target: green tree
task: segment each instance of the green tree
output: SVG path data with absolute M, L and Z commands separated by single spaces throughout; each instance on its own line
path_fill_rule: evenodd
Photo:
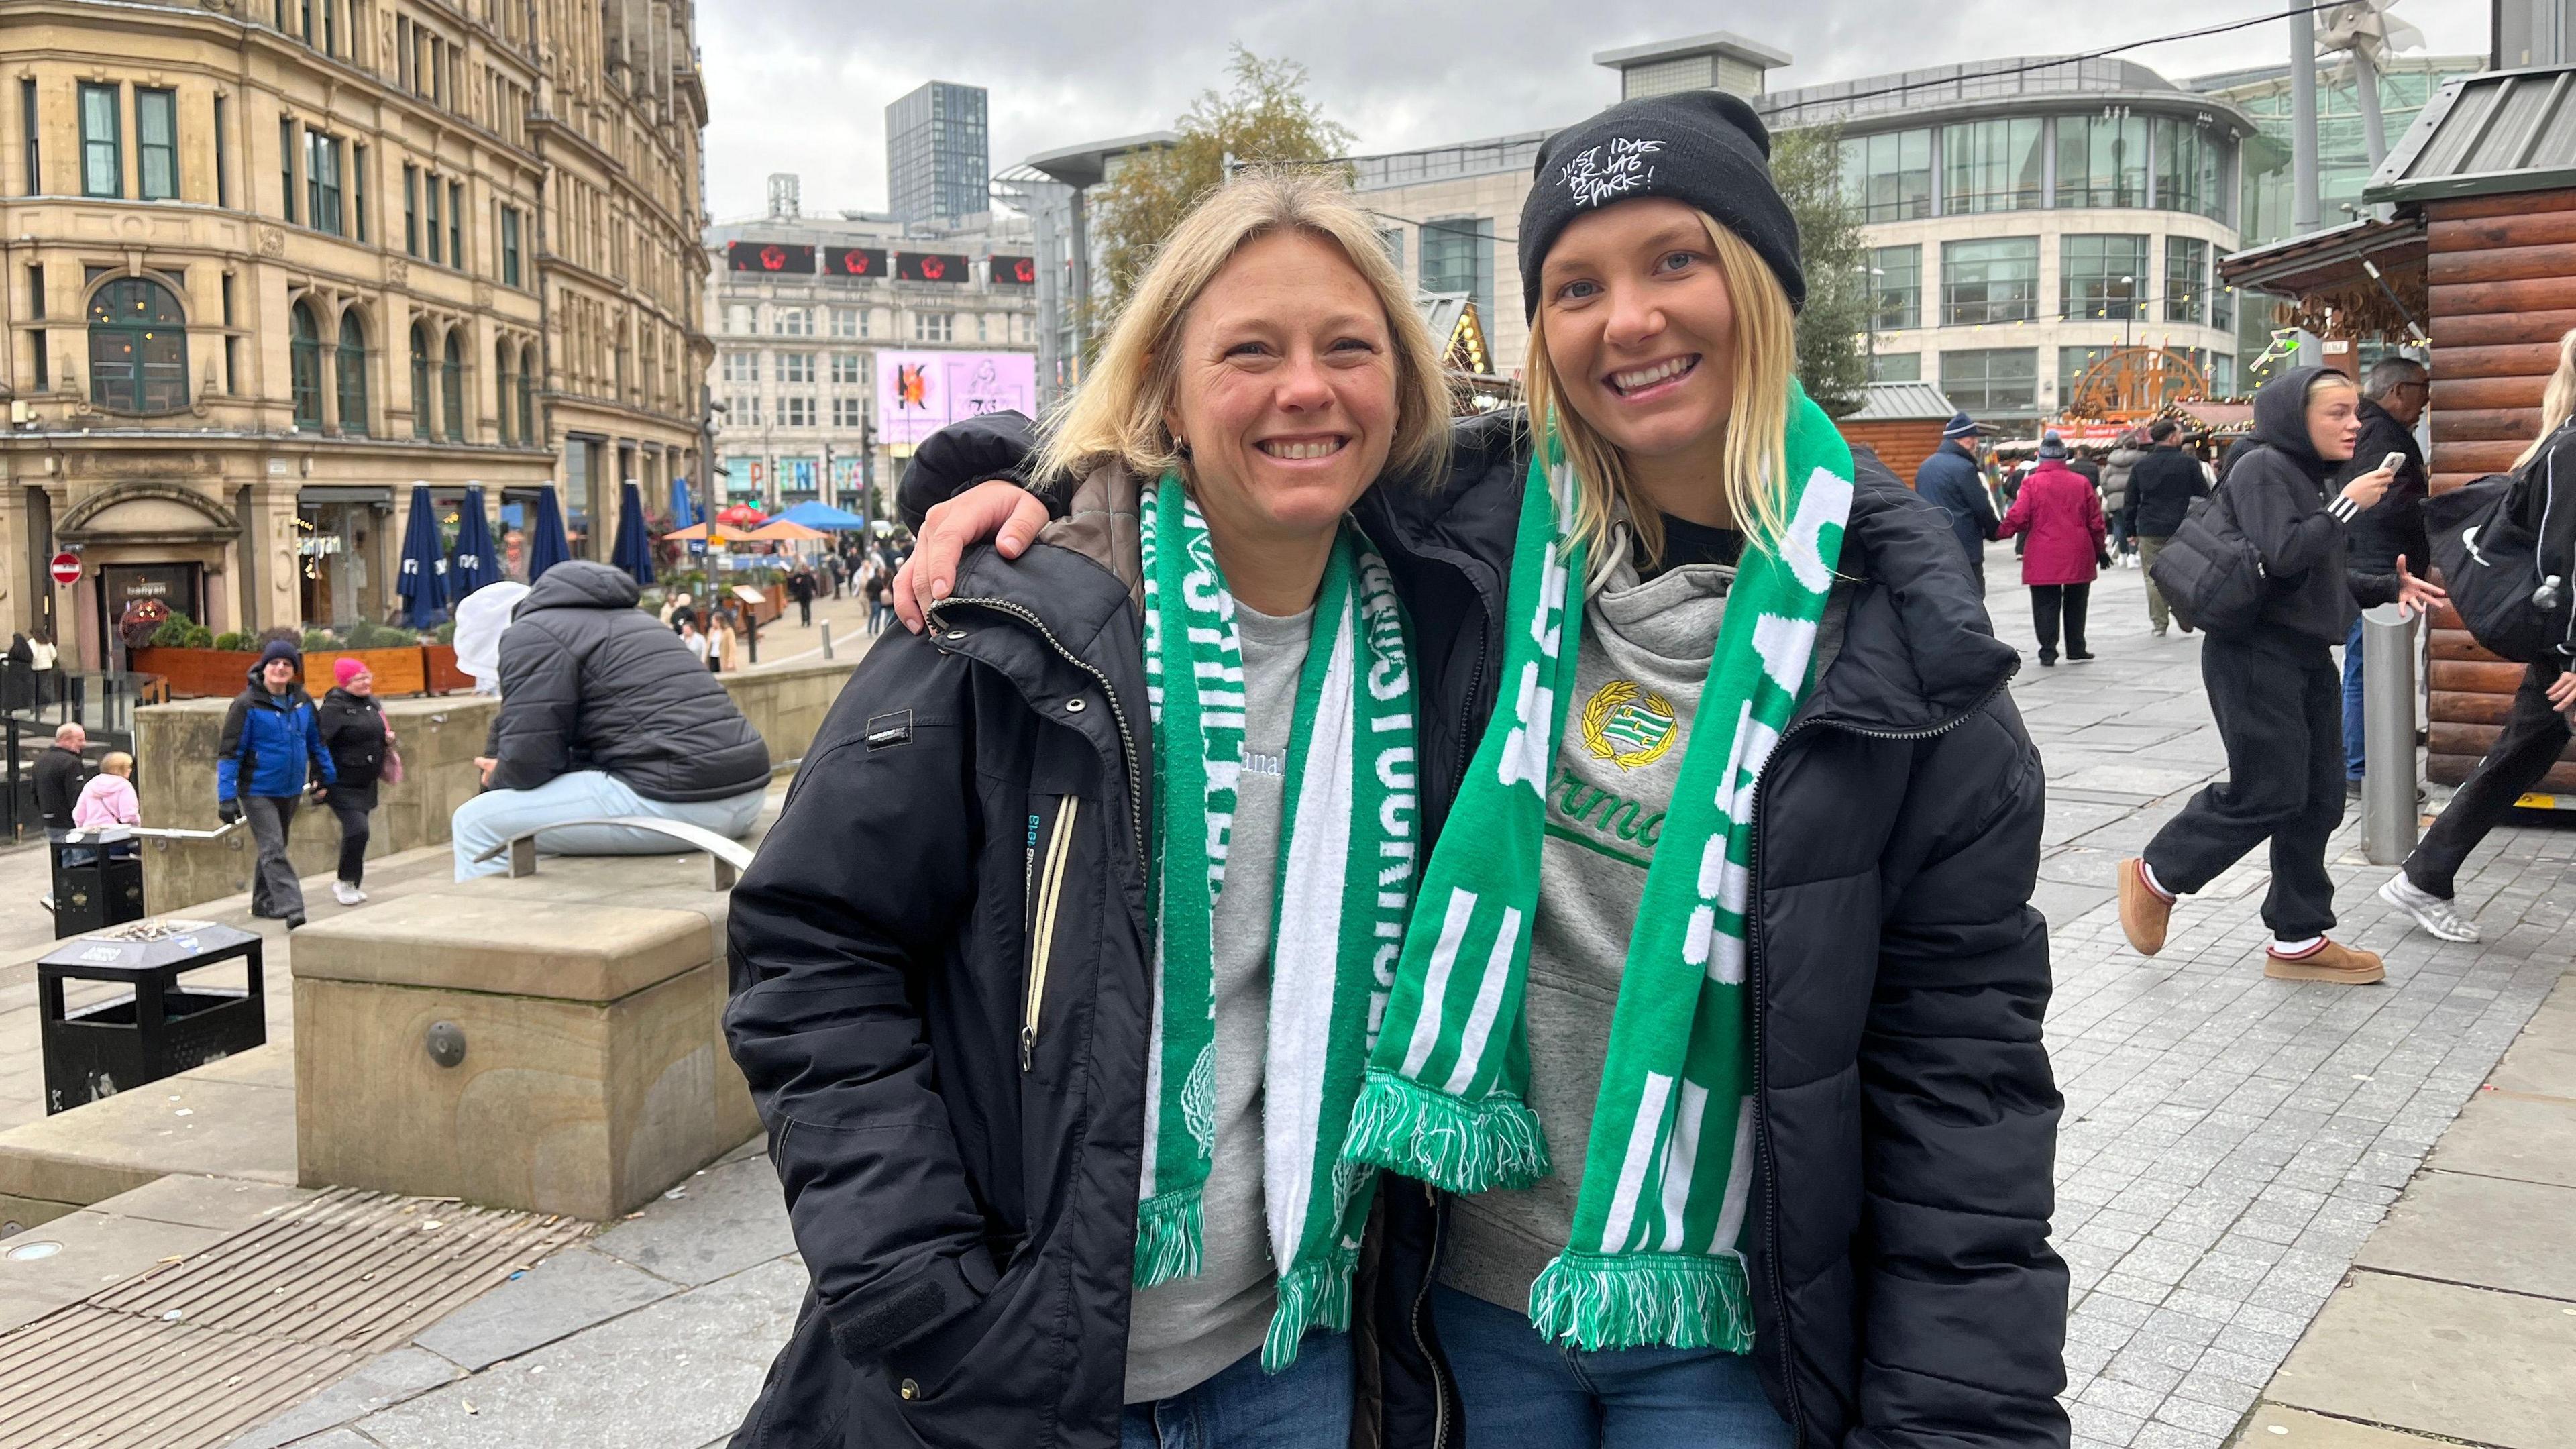
M 1265 59 L 1236 44 L 1228 68 L 1233 83 L 1227 92 L 1204 91 L 1175 125 L 1180 139 L 1168 148 L 1131 155 L 1094 195 L 1096 233 L 1101 237 L 1108 290 L 1105 306 L 1112 312 L 1126 301 L 1162 242 L 1201 196 L 1223 183 L 1228 159 L 1239 165 L 1319 163 L 1344 154 L 1356 134 L 1325 117 L 1318 103 L 1307 95 L 1308 71 L 1292 59 Z
M 1797 373 L 1808 394 L 1830 416 L 1840 418 L 1859 407 L 1869 372 L 1864 340 L 1871 302 L 1866 272 L 1867 254 L 1856 211 L 1845 196 L 1839 177 L 1839 128 L 1816 126 L 1775 134 L 1772 155 L 1774 178 L 1798 225 L 1807 295 L 1797 322 Z

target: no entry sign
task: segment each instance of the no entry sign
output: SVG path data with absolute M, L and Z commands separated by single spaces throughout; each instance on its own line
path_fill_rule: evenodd
M 82 576 L 82 565 L 78 556 L 69 552 L 60 552 L 50 560 L 50 574 L 56 585 L 69 586 L 77 583 Z

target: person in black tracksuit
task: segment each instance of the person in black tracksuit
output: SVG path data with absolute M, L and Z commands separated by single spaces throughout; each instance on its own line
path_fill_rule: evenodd
M 2126 536 L 2137 543 L 2143 568 L 2149 570 L 2186 515 L 2191 502 L 2207 495 L 2208 483 L 2198 463 L 2178 446 L 2180 428 L 2170 419 L 2162 419 L 2149 428 L 2150 448 L 2132 462 L 2122 509 Z M 2170 611 L 2150 572 L 2144 584 L 2152 631 L 2158 638 L 2167 635 Z M 2185 621 L 2185 633 L 2193 627 Z
M 2122 921 L 2132 944 L 2145 955 L 2160 950 L 2174 897 L 2198 891 L 2268 838 L 2272 883 L 2262 914 L 2273 935 L 2265 972 L 2278 978 L 2365 983 L 2383 977 L 2379 957 L 2326 939 L 2336 920 L 2324 849 L 2344 810 L 2340 678 L 2330 649 L 2344 639 L 2359 607 L 2392 601 L 2422 608 L 2441 594 L 2413 576 L 2351 573 L 2346 560 L 2347 525 L 2386 490 L 2389 472 L 2368 472 L 2329 497 L 2328 483 L 2359 437 L 2358 396 L 2349 378 L 2325 368 L 2294 368 L 2261 389 L 2254 405 L 2259 446 L 2242 457 L 2222 488 L 2235 517 L 2265 563 L 2270 590 L 2256 625 L 2241 633 L 2208 636 L 2202 646 L 2202 673 L 2228 758 L 2228 780 L 2202 789 L 2120 873 Z

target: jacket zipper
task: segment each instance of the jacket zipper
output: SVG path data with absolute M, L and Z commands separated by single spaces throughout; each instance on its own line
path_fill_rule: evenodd
M 1428 1184 L 1421 1184 L 1432 1212 L 1433 1232 L 1428 1266 L 1413 1308 L 1411 1329 L 1416 1347 L 1431 1371 L 1434 1386 L 1435 1422 L 1432 1449 L 1446 1449 L 1447 1402 L 1449 1386 L 1438 1355 L 1432 1351 L 1423 1333 L 1429 1293 L 1436 1279 L 1441 1247 L 1442 1223 L 1436 1190 Z
M 1752 831 L 1746 867 L 1756 909 L 1747 918 L 1748 971 L 1754 998 L 1754 1009 L 1749 1013 L 1758 1121 L 1767 1125 L 1767 1073 L 1762 1068 L 1762 1026 L 1767 993 L 1758 905 L 1761 882 L 1762 814 L 1769 784 L 1777 772 L 1766 766 L 1757 782 L 1749 824 Z M 1767 1127 L 1757 1132 L 1765 1178 L 1773 1200 L 1764 1203 L 1763 1228 L 1771 1289 L 1785 1316 L 1787 1296 L 1778 1247 L 1778 1179 L 1774 1146 Z M 1895 742 L 1923 741 L 1951 732 L 1981 712 L 2011 681 L 2009 672 L 1966 710 L 1932 727 L 1908 731 L 1886 731 L 1841 724 L 1829 726 L 1866 738 Z M 1778 1345 L 1782 1388 L 1788 1400 L 1794 1441 L 1804 1442 L 1804 1422 L 1785 1330 Z M 1813 718 L 1794 722 L 1775 744 L 1769 760 L 1781 760 L 1790 741 L 1819 722 Z
M 942 611 L 952 606 L 968 606 L 991 609 L 1019 620 L 1032 627 L 1059 656 L 1094 679 L 1099 685 L 1119 733 L 1126 772 L 1133 836 L 1138 848 L 1140 868 L 1147 837 L 1144 824 L 1142 788 L 1134 736 L 1128 718 L 1105 671 L 1085 661 L 1064 645 L 1035 612 L 1013 601 L 997 598 L 952 596 L 932 603 L 926 613 L 931 625 L 938 625 Z
M 1021 1066 L 1025 1075 L 1031 1068 L 1039 1027 L 1060 899 L 1080 797 L 1067 794 L 1060 798 L 1058 811 L 1050 833 L 1038 884 L 1038 901 L 1033 915 L 1034 937 L 1020 1045 Z

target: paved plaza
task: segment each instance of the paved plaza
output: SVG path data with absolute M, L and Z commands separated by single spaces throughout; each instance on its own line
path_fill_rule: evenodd
M 2251 860 L 2178 909 L 2166 953 L 2150 961 L 2127 950 L 2116 923 L 2111 871 L 2224 762 L 2199 691 L 2196 639 L 2147 635 L 2137 572 L 2117 569 L 2095 588 L 2092 664 L 2026 668 L 2015 693 L 2047 760 L 2051 797 L 2038 903 L 2051 921 L 2057 985 L 2047 1033 L 2068 1105 L 2059 1149 L 2056 1241 L 2073 1274 L 2067 1397 L 2078 1449 L 2219 1449 L 2237 1439 L 2304 1449 L 2411 1449 L 2431 1441 L 2365 1426 L 2384 1422 L 2517 1449 L 2545 1449 L 2508 1414 L 2488 1437 L 2416 1418 L 2401 1392 L 2387 1411 L 2349 1408 L 2337 1381 L 2395 1349 L 2409 1319 L 2440 1311 L 2406 1297 L 2460 1283 L 2531 1308 L 2568 1347 L 2536 1371 L 2558 1386 L 2576 1382 L 2576 1282 L 2562 1248 L 2531 1266 L 2426 1267 L 2421 1238 L 2449 1236 L 2424 1215 L 2487 1201 L 2486 1190 L 2575 1192 L 2576 1002 L 2543 1013 L 2570 1070 L 2517 1077 L 2497 1064 L 2568 968 L 2576 829 L 2522 825 L 2499 832 L 2461 880 L 2461 905 L 2487 932 L 2482 946 L 2448 946 L 2408 929 L 2371 895 L 2387 871 L 2362 862 L 2353 824 L 2333 844 L 2343 938 L 2388 954 L 2386 985 L 2351 989 L 2275 982 L 2261 976 L 2263 862 Z M 701 1449 L 730 1435 L 791 1323 L 805 1286 L 768 1164 L 751 1142 L 634 1215 L 527 1269 L 234 1444 L 242 1449 L 458 1449 L 579 1443 L 607 1449 Z M 2472 1096 L 2510 1097 L 2497 1110 L 2565 1113 L 2504 1119 L 2505 1136 L 2420 1168 Z M 2030 621 L 2006 546 L 1990 559 L 1999 632 L 2031 654 Z M 2522 1217 L 2576 1216 L 2554 1199 L 2523 1204 Z M 2494 1341 L 2508 1365 L 2523 1342 L 2509 1322 Z M 2412 1180 L 2407 1209 L 2372 1238 Z M 2516 1214 L 2487 1205 L 2502 1233 Z

